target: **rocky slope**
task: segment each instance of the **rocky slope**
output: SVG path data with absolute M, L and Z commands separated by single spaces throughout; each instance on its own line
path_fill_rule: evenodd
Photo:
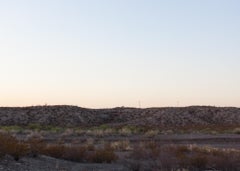
M 170 126 L 204 125 L 240 125 L 240 108 L 226 107 L 217 107 L 201 106 L 181 107 L 151 108 L 142 109 L 134 108 L 124 108 L 124 107 L 108 109 L 88 109 L 75 106 L 33 106 L 31 107 L 0 107 L 0 125 L 18 125 L 39 124 L 43 125 L 66 126 L 87 126 L 107 124 L 116 125 L 127 125 L 125 124 L 136 125 L 163 126 L 165 127 Z

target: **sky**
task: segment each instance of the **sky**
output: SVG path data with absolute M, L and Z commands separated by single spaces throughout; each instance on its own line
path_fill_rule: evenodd
M 0 0 L 0 106 L 63 105 L 74 105 L 92 108 L 107 108 L 120 106 L 141 107 L 183 106 L 198 105 L 229 106 L 240 107 L 240 21 L 240 0 L 203 0 L 199 1 L 187 0 L 92 0 L 43 0 L 39 1 L 27 0 Z

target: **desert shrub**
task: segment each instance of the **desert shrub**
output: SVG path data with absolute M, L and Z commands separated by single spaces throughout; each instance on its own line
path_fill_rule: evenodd
M 89 160 L 90 162 L 99 163 L 110 163 L 116 160 L 117 159 L 117 155 L 114 153 L 114 149 L 108 144 L 104 144 L 106 145 L 102 148 L 97 149 L 96 151 L 89 156 Z
M 98 129 L 105 130 L 110 128 L 110 126 L 105 124 L 103 124 L 99 126 Z
M 189 160 L 189 156 L 188 155 L 183 153 L 181 155 L 180 153 L 176 155 L 178 166 L 181 168 L 185 168 L 185 169 L 189 167 L 190 166 L 189 162 L 190 164 Z
M 36 156 L 37 154 L 41 154 L 53 157 L 72 161 L 81 162 L 85 161 L 88 159 L 87 154 L 87 147 L 83 146 L 66 146 L 62 144 L 53 144 L 47 145 L 39 140 L 34 139 L 30 141 L 28 141 L 28 142 L 31 148 L 31 153 L 32 153 Z
M 129 158 L 133 161 L 154 161 L 157 163 L 151 166 L 153 170 L 178 170 L 178 169 L 182 170 L 184 169 L 194 171 L 198 171 L 210 168 L 217 170 L 226 171 L 238 171 L 240 168 L 240 151 L 236 150 L 224 149 L 219 149 L 205 146 L 205 147 L 194 146 L 190 148 L 189 146 L 168 145 L 159 147 L 155 142 L 149 142 L 142 145 L 139 144 L 133 148 L 131 155 L 130 153 Z M 135 164 L 130 164 L 133 165 Z
M 65 131 L 65 128 L 55 126 L 47 125 L 48 126 L 44 126 L 43 129 L 47 131 L 49 131 L 55 133 L 59 133 Z
M 175 150 L 176 154 L 176 155 L 180 155 L 185 153 L 189 153 L 191 151 L 189 147 L 188 149 L 188 146 L 179 145 L 181 146 L 177 146 Z
M 197 169 L 202 170 L 206 168 L 208 162 L 207 157 L 207 156 L 199 154 L 198 155 L 194 155 L 194 156 L 190 158 L 190 163 L 193 168 Z
M 201 147 L 194 145 L 191 147 L 191 152 L 197 153 L 200 154 L 204 154 L 202 155 L 206 154 L 210 154 L 210 153 L 213 148 L 211 147 L 205 146 Z
M 43 153 L 43 152 L 46 148 L 47 145 L 46 144 L 43 140 L 38 137 L 32 137 L 30 138 L 29 138 L 27 142 L 29 145 L 30 150 L 29 152 L 31 156 L 35 157 L 39 156 L 37 155 Z
M 75 128 L 74 129 L 74 133 L 77 135 L 84 135 L 85 132 L 86 131 L 78 127 L 77 127 Z
M 218 157 L 223 156 L 224 156 L 224 152 L 221 150 L 215 149 L 213 148 L 210 152 L 211 155 L 214 156 Z
M 87 140 L 86 138 L 85 147 L 86 147 L 88 151 L 94 151 L 95 149 L 95 145 L 94 147 L 95 140 L 92 138 L 88 138 Z
M 238 152 L 230 152 L 225 153 L 221 153 L 221 155 L 215 156 L 211 156 L 207 159 L 209 159 L 209 163 L 211 163 L 213 168 L 225 171 L 230 171 L 228 170 L 234 171 L 238 171 L 240 168 L 240 153 Z
M 10 145 L 11 151 L 10 148 L 8 152 L 7 153 L 12 156 L 13 156 L 15 160 L 18 160 L 19 158 L 24 156 L 28 154 L 29 150 L 29 149 L 26 143 L 22 142 L 19 142 L 15 144 L 14 142 L 12 143 L 10 143 Z
M 166 135 L 171 134 L 175 133 L 174 132 L 173 130 L 166 130 L 161 132 Z
M 122 135 L 128 136 L 132 134 L 133 133 L 132 130 L 126 127 L 123 128 L 119 130 L 119 134 Z
M 173 170 L 177 168 L 178 167 L 178 163 L 176 158 L 175 155 L 174 151 L 172 147 L 171 148 L 163 146 L 160 146 L 157 142 L 153 141 L 152 141 L 142 144 L 144 145 L 140 144 L 136 145 L 129 157 L 132 160 L 131 165 L 134 169 L 135 168 L 141 167 L 141 171 L 144 167 L 150 167 L 147 169 L 152 170 Z M 140 165 L 139 165 L 138 161 L 142 161 Z M 133 166 L 137 166 L 138 167 L 133 167 Z
M 8 134 L 0 134 L 0 155 L 3 156 L 7 154 L 13 156 L 15 160 L 17 160 L 21 157 L 27 155 L 29 151 L 27 144 L 17 140 L 16 138 Z
M 64 159 L 77 162 L 83 162 L 87 160 L 87 152 L 86 154 L 87 150 L 86 147 L 82 146 L 68 146 L 64 148 L 64 150 L 63 159 Z
M 92 128 L 90 129 L 83 130 L 82 134 L 84 133 L 88 135 L 93 136 L 102 137 L 108 135 L 112 135 L 116 133 L 116 130 L 113 128 L 111 128 L 107 125 L 100 125 L 102 126 Z
M 161 148 L 160 147 L 156 142 L 152 141 L 145 143 L 141 144 L 141 143 L 136 145 L 133 149 L 130 155 L 131 158 L 139 160 L 143 160 L 156 159 L 158 158 L 161 152 Z
M 111 163 L 111 162 L 116 160 L 117 158 L 116 154 L 115 154 L 113 149 L 109 146 L 111 145 L 106 145 L 102 148 L 96 149 L 96 151 L 94 147 L 93 151 L 89 151 L 89 147 L 82 145 L 84 146 L 65 146 L 61 144 L 50 144 L 52 145 L 45 146 L 39 153 L 56 158 L 59 158 L 72 161 L 79 162 L 86 162 L 105 163 Z
M 94 144 L 86 144 L 85 146 L 88 151 L 94 151 L 95 149 L 95 148 Z
M 104 132 L 105 135 L 112 135 L 116 133 L 116 130 L 111 128 L 107 128 L 109 129 L 105 129 Z
M 132 149 L 130 145 L 130 142 L 128 140 L 124 140 L 122 141 L 116 141 L 111 143 L 111 147 L 115 150 L 126 151 L 128 151 Z
M 146 137 L 153 137 L 159 134 L 159 130 L 150 130 L 148 131 L 144 134 Z
M 162 151 L 161 152 L 161 148 L 159 144 L 154 141 L 152 141 L 148 142 L 145 146 L 148 150 L 148 154 L 149 158 L 153 159 L 157 159 Z
M 64 156 L 64 152 L 66 147 L 64 145 L 60 144 L 50 144 L 52 145 L 47 145 L 41 152 L 42 154 L 56 158 L 63 158 Z
M 224 168 L 227 168 L 225 167 L 226 165 L 225 160 L 226 162 L 226 160 L 224 156 L 209 156 L 208 158 L 210 165 L 211 169 L 212 168 L 218 169 L 225 170 Z
M 32 123 L 28 125 L 27 124 L 27 128 L 33 130 L 38 131 L 42 129 L 42 126 L 40 124 L 36 123 Z
M 100 129 L 98 130 L 97 128 L 96 130 L 92 130 L 91 133 L 91 135 L 99 137 L 103 137 L 105 135 L 105 131 Z
M 118 133 L 121 135 L 129 136 L 129 135 L 142 133 L 146 131 L 145 128 L 141 127 L 134 126 L 132 125 L 133 126 L 127 125 L 129 126 L 125 126 L 123 127 L 118 129 Z
M 240 134 L 240 128 L 235 128 L 233 131 L 234 134 Z
M 146 149 L 141 147 L 140 145 L 136 145 L 133 149 L 130 155 L 130 158 L 138 160 L 147 159 L 148 159 L 147 152 L 147 150 Z
M 162 152 L 156 160 L 157 162 L 157 167 L 156 169 L 167 171 L 171 170 L 174 171 L 178 169 L 176 169 L 178 166 L 178 164 L 176 159 L 172 153 L 169 153 L 165 151 L 163 152 Z
M 19 133 L 23 132 L 24 129 L 22 127 L 15 125 L 11 125 L 13 126 L 1 126 L 0 129 L 7 132 L 11 132 L 14 131 Z
M 74 134 L 74 130 L 70 128 L 68 128 L 64 130 L 64 133 L 63 131 L 61 135 L 62 137 L 62 138 L 70 136 Z
M 155 141 L 149 141 L 144 144 L 145 148 L 149 149 L 154 150 L 158 149 L 160 147 L 158 143 Z

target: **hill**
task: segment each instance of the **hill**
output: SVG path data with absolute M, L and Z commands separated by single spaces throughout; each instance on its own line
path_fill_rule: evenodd
M 98 126 L 103 124 L 118 125 L 156 126 L 163 127 L 198 125 L 202 126 L 207 125 L 240 125 L 240 108 L 228 107 L 195 106 L 185 107 L 175 107 L 153 108 L 140 109 L 136 108 L 128 108 L 122 107 L 107 109 L 90 109 L 73 106 L 63 106 L 43 106 L 21 107 L 0 107 L 0 125 L 27 125 L 32 124 L 49 125 L 70 127 L 81 126 Z

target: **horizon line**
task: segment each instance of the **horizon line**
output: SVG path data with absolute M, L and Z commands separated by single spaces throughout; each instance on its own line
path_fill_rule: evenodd
M 224 108 L 240 108 L 239 106 L 224 106 L 208 105 L 194 105 L 178 106 L 160 106 L 144 107 L 139 107 L 127 106 L 123 106 L 107 107 L 98 108 L 86 107 L 77 105 L 63 104 L 55 104 L 47 105 L 49 104 L 45 104 L 43 105 L 34 105 L 18 106 L 0 106 L 0 108 L 21 108 L 38 107 L 46 107 L 69 106 L 81 108 L 90 109 L 106 109 L 123 108 L 129 108 L 142 109 L 159 108 L 180 108 L 197 107 L 207 107 Z

